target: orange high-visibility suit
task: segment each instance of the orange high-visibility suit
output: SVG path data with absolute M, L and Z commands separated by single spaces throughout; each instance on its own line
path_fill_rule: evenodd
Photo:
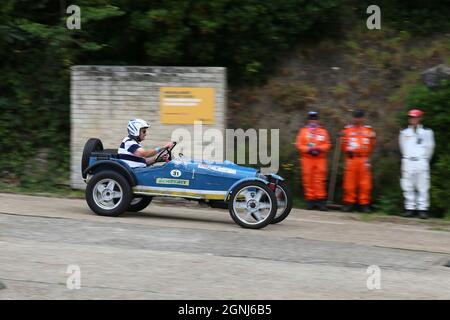
M 326 154 L 330 150 L 331 146 L 328 133 L 323 127 L 308 125 L 299 130 L 296 140 L 296 147 L 300 153 L 300 162 L 302 169 L 302 177 L 305 199 L 306 201 L 325 200 L 327 195 L 326 190 L 327 162 Z
M 358 203 L 361 205 L 369 205 L 371 200 L 372 180 L 370 159 L 370 155 L 375 145 L 375 131 L 369 126 L 364 126 L 349 125 L 342 131 L 341 148 L 345 155 L 345 166 L 343 180 L 344 197 L 343 198 L 344 203 L 349 205 Z M 359 188 L 359 198 L 357 193 Z

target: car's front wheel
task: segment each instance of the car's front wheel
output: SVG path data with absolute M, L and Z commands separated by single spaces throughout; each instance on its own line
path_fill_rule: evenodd
M 272 222 L 277 210 L 277 202 L 274 192 L 265 184 L 259 181 L 246 181 L 248 182 L 243 182 L 236 186 L 232 191 L 228 202 L 230 215 L 237 224 L 245 228 L 257 229 L 265 227 Z
M 153 198 L 149 196 L 135 196 L 131 201 L 131 202 L 127 210 L 127 211 L 134 212 L 138 212 L 146 208 L 151 202 Z
M 127 210 L 130 204 L 132 197 L 132 190 L 130 185 L 124 176 L 117 172 L 107 170 L 109 171 L 102 171 L 94 175 L 88 182 L 86 190 L 86 200 L 89 206 L 96 214 L 106 216 L 119 216 Z

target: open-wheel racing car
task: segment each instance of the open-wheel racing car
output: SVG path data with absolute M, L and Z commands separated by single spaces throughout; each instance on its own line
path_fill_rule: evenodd
M 290 213 L 292 206 L 292 195 L 283 178 L 275 174 L 267 175 L 261 174 L 258 169 L 240 166 L 226 160 L 222 162 L 194 161 L 186 158 L 182 155 L 174 160 L 172 151 L 176 143 L 170 148 L 163 148 L 156 157 L 156 163 L 147 167 L 131 168 L 126 163 L 119 159 L 116 148 L 104 150 L 102 143 L 99 139 L 91 138 L 85 144 L 82 157 L 82 177 L 87 184 L 86 191 L 86 200 L 89 206 L 96 214 L 106 216 L 118 216 L 127 211 L 137 212 L 147 207 L 155 196 L 177 197 L 204 202 L 215 208 L 228 208 L 232 219 L 242 227 L 255 229 L 262 228 L 271 223 L 278 223 L 284 220 Z M 168 157 L 167 162 L 158 162 L 166 153 Z

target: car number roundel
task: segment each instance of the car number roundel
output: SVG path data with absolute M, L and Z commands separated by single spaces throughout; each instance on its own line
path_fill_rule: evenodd
M 171 176 L 174 177 L 180 177 L 181 175 L 181 171 L 179 170 L 172 170 L 170 173 Z

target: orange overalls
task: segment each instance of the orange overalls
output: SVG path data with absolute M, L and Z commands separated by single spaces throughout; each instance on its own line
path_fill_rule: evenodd
M 306 201 L 321 200 L 325 200 L 327 195 L 326 190 L 327 162 L 326 153 L 330 150 L 331 146 L 328 133 L 325 128 L 307 125 L 299 130 L 296 140 L 296 147 L 299 151 L 301 156 L 300 161 L 302 169 L 302 177 L 305 199 Z M 317 153 L 317 155 L 313 155 L 312 153 Z
M 366 205 L 370 204 L 371 199 L 372 179 L 371 172 L 370 155 L 375 145 L 375 131 L 369 126 L 361 126 L 349 125 L 342 131 L 341 148 L 345 155 L 345 165 L 343 181 L 344 196 L 343 200 L 345 204 L 355 204 Z M 359 189 L 359 198 L 357 195 L 357 189 Z

